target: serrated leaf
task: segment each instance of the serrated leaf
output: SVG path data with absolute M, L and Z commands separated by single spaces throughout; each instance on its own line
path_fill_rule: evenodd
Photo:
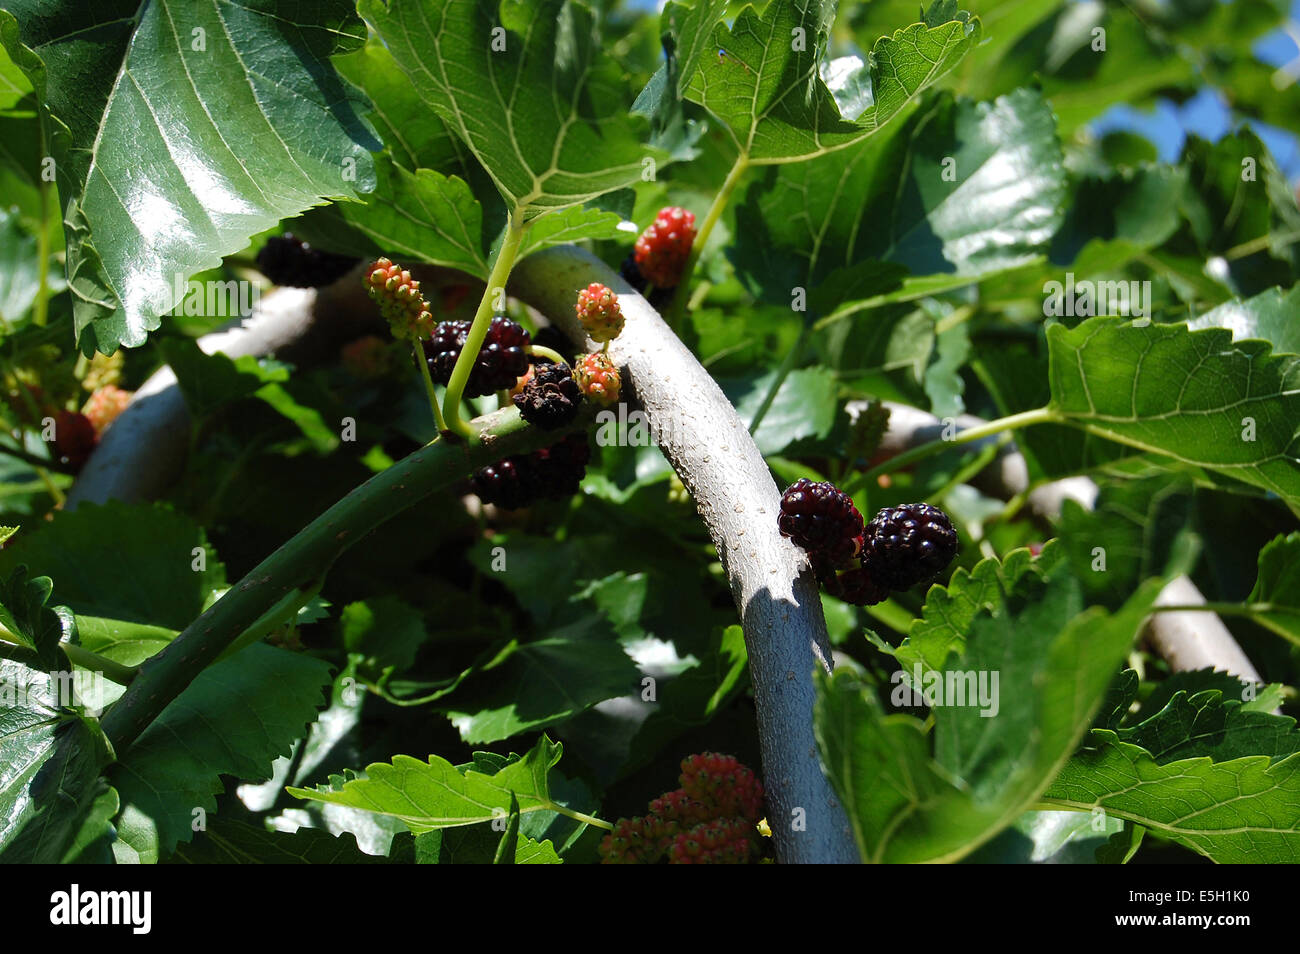
M 219 352 L 208 354 L 202 351 L 194 340 L 185 338 L 165 338 L 157 344 L 167 364 L 177 376 L 177 381 L 191 414 L 198 418 L 205 417 L 226 404 L 251 396 L 268 383 L 286 381 L 290 372 L 285 366 L 274 363 L 262 364 L 256 356 L 248 355 L 232 358 Z
M 0 656 L 0 863 L 58 863 L 73 844 L 96 797 L 98 772 L 107 760 L 107 746 L 96 721 L 71 714 L 60 706 L 62 687 L 52 684 L 50 673 L 38 671 L 22 663 Z
M 359 654 L 363 665 L 377 672 L 391 667 L 399 671 L 407 670 L 414 661 L 416 652 L 429 636 L 421 614 L 411 606 L 395 596 L 386 595 L 361 602 L 352 603 L 343 608 L 340 618 L 340 623 L 343 646 L 349 654 Z
M 310 212 L 294 228 L 310 240 L 324 246 L 371 258 L 385 254 L 407 265 L 423 262 L 454 268 L 485 279 L 490 269 L 485 251 L 484 209 L 462 177 L 424 168 L 410 171 L 398 165 L 387 155 L 375 156 L 376 187 L 362 202 L 342 203 Z
M 1274 762 L 1265 756 L 1239 758 L 1217 763 L 1206 757 L 1159 764 L 1141 747 L 1120 741 L 1113 731 L 1093 730 L 1093 746 L 1070 759 L 1041 799 L 1045 804 L 1085 811 L 1100 809 L 1184 845 L 1218 863 L 1297 863 L 1300 859 L 1300 752 Z
M 1128 650 L 1158 590 L 1159 580 L 1146 583 L 1120 611 L 1110 616 L 1096 606 L 1081 612 L 1083 592 L 1061 563 L 1045 576 L 1022 571 L 1010 588 L 993 581 L 996 591 L 970 623 L 965 655 L 924 676 L 917 688 L 931 704 L 933 740 L 917 717 L 882 712 L 875 693 L 846 672 L 820 679 L 815 722 L 819 750 L 829 778 L 845 805 L 864 861 L 952 861 L 963 857 L 1019 818 L 1051 781 L 1089 725 L 1114 672 Z M 896 704 L 908 704 L 912 693 L 899 684 L 891 695 Z M 980 695 L 953 698 L 958 686 Z
M 35 652 L 35 664 L 50 670 L 60 667 L 59 643 L 65 639 L 76 639 L 76 622 L 70 610 L 62 606 L 46 606 L 53 591 L 53 582 L 47 577 L 29 578 L 26 566 L 19 566 L 0 582 L 0 622 L 8 631 L 7 638 L 14 638 Z
M 37 238 L 24 228 L 16 211 L 0 207 L 0 327 L 10 332 L 28 312 L 36 297 L 40 286 Z
M 341 75 L 363 91 L 370 101 L 369 118 L 378 131 L 392 159 L 410 172 L 423 169 L 464 177 L 464 169 L 473 161 L 466 148 L 438 115 L 427 108 L 392 54 L 376 37 L 372 37 L 357 51 L 333 59 L 334 67 Z M 383 192 L 382 180 L 376 192 Z
M 1143 842 L 1146 829 L 1139 825 L 1124 823 L 1123 828 L 1109 837 L 1106 844 L 1096 849 L 1096 860 L 1098 864 L 1128 864 Z
M 329 785 L 310 790 L 289 787 L 290 794 L 300 798 L 342 805 L 399 818 L 416 834 L 440 829 L 489 822 L 509 811 L 512 796 L 518 801 L 520 814 L 554 810 L 558 807 L 549 794 L 548 773 L 558 762 L 564 748 L 543 735 L 526 755 L 488 774 L 472 767 L 463 772 L 439 756 L 430 756 L 427 762 L 400 754 L 390 763 L 369 764 L 364 778 L 333 777 Z
M 1239 699 L 1227 698 L 1219 690 L 1207 690 L 1191 694 L 1180 690 L 1155 714 L 1133 726 L 1114 730 L 1118 739 L 1144 748 L 1158 764 L 1204 756 L 1219 762 L 1247 756 L 1266 755 L 1276 760 L 1300 751 L 1300 732 L 1296 731 L 1296 719 L 1249 708 Z
M 1300 324 L 1295 320 L 1300 311 L 1300 284 L 1287 292 L 1276 287 L 1243 301 L 1235 300 L 1219 306 L 1187 322 L 1189 328 L 1196 330 L 1207 328 L 1222 328 L 1230 331 L 1234 340 L 1261 339 L 1270 342 L 1274 353 L 1300 354 Z
M 1144 327 L 1113 318 L 1092 318 L 1071 329 L 1057 323 L 1047 329 L 1050 360 L 1051 408 L 1100 436 L 1224 474 L 1277 494 L 1294 507 L 1300 503 L 1300 356 L 1273 355 L 1266 342 L 1250 340 L 1233 342 L 1225 329 L 1188 330 L 1186 326 L 1153 324 Z
M 843 117 L 833 95 L 821 77 L 819 67 L 836 9 L 833 0 L 769 0 L 760 17 L 753 6 L 743 7 L 732 26 L 718 22 L 711 34 L 712 53 L 700 52 L 697 68 L 689 78 L 686 95 L 723 121 L 740 153 L 757 162 L 786 162 L 807 159 L 853 143 L 873 133 L 897 115 L 919 93 L 949 71 L 979 40 L 979 20 L 951 21 L 932 28 L 918 22 L 879 39 L 872 51 L 871 81 L 874 104 L 857 116 Z
M 827 369 L 814 367 L 794 370 L 785 378 L 753 435 L 756 443 L 765 455 L 780 454 L 799 440 L 827 436 L 835 422 L 837 386 L 833 373 Z M 719 381 L 721 386 L 733 403 L 742 422 L 752 422 L 778 373 L 774 371 L 758 377 L 739 381 Z
M 1100 482 L 1100 490 L 1092 508 L 1087 510 L 1076 501 L 1065 499 L 1057 528 L 1058 540 L 1090 596 L 1107 605 L 1118 605 L 1143 580 L 1156 575 L 1177 575 L 1191 570 L 1200 552 L 1200 540 L 1192 529 L 1193 503 L 1191 482 L 1180 475 L 1164 473 L 1130 480 L 1119 479 Z
M 514 212 L 515 222 L 525 222 L 548 210 L 582 204 L 599 195 L 635 183 L 641 176 L 643 159 L 659 155 L 640 142 L 637 124 L 629 120 L 621 89 L 621 71 L 603 50 L 592 12 L 572 0 L 428 0 L 387 5 L 377 0 L 364 0 L 358 6 L 427 105 L 461 138 L 492 178 Z
M 1011 590 L 1026 573 L 1044 573 L 1062 556 L 1059 546 L 1048 544 L 1036 561 L 1028 549 L 1016 549 L 1000 561 L 992 558 L 983 559 L 972 569 L 958 568 L 946 586 L 932 586 L 927 593 L 921 617 L 913 622 L 909 635 L 892 653 L 903 670 L 909 673 L 918 665 L 924 672 L 942 670 L 951 652 L 962 652 L 970 625 L 980 611 L 1000 599 L 1002 592 Z
M 79 616 L 77 620 L 77 642 L 85 649 L 112 661 L 129 666 L 135 666 L 162 650 L 179 632 L 169 628 L 99 617 Z
M 160 626 L 180 631 L 201 614 L 211 593 L 225 585 L 224 568 L 209 549 L 203 531 L 188 517 L 160 504 L 125 504 L 116 501 L 102 505 L 84 504 L 71 512 L 60 512 L 0 551 L 0 573 L 10 573 L 19 563 L 58 580 L 59 599 L 79 614 Z M 204 557 L 203 569 L 195 571 L 196 547 Z
M 552 245 L 570 243 L 587 240 L 613 239 L 624 233 L 620 226 L 623 220 L 620 215 L 594 207 L 585 206 L 568 208 L 541 218 L 526 232 L 519 252 L 521 256 Z
M 79 342 L 85 354 L 141 344 L 173 306 L 173 279 L 207 269 L 283 218 L 330 198 L 354 198 L 373 184 L 369 151 L 380 145 L 358 114 L 362 97 L 334 73 L 328 57 L 361 44 L 361 25 L 347 0 L 332 0 L 287 11 L 272 0 L 220 6 L 171 1 L 67 6 L 52 13 L 40 0 L 6 0 L 0 19 L 7 50 L 31 81 L 44 105 L 68 231 L 67 264 Z
M 988 104 L 943 97 L 896 131 L 814 160 L 771 170 L 748 190 L 744 205 L 737 210 L 737 241 L 732 258 L 754 292 L 788 300 L 791 287 L 809 288 L 811 311 L 823 316 L 862 299 L 878 304 L 944 291 L 944 284 L 959 286 L 979 276 L 1025 264 L 1042 255 L 1060 222 L 1066 177 L 1051 111 L 1035 91 L 1021 90 Z M 917 276 L 937 276 L 937 286 L 893 290 L 901 267 Z
M 566 639 L 560 631 L 556 636 L 524 644 L 460 685 L 456 694 L 438 702 L 436 707 L 446 713 L 466 743 L 483 744 L 511 737 L 522 732 L 542 728 L 582 712 L 596 703 L 625 694 L 640 685 L 640 672 L 618 643 L 595 639 Z
M 301 737 L 323 700 L 322 687 L 329 681 L 328 664 L 314 658 L 263 645 L 254 645 L 203 671 L 148 727 L 108 773 L 121 796 L 123 805 L 116 851 L 119 860 L 154 862 L 166 857 L 178 842 L 190 841 L 195 811 L 216 812 L 215 795 L 224 790 L 222 774 L 255 781 L 269 778 L 275 758 L 288 754 L 294 741 Z

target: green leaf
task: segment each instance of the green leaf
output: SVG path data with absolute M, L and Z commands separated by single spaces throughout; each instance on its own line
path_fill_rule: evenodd
M 1258 559 L 1259 569 L 1256 583 L 1247 599 L 1248 604 L 1265 604 L 1252 609 L 1251 616 L 1255 621 L 1294 642 L 1300 645 L 1300 532 L 1272 539 L 1260 552 Z
M 524 255 L 552 245 L 570 243 L 586 240 L 614 239 L 625 233 L 620 227 L 623 220 L 618 214 L 593 207 L 572 207 L 539 219 L 525 234 L 519 254 Z
M 35 572 L 58 580 L 59 598 L 79 614 L 182 630 L 201 614 L 211 593 L 225 586 L 224 568 L 209 548 L 203 531 L 188 517 L 160 504 L 127 504 L 112 502 L 103 505 L 83 504 L 74 511 L 56 513 L 53 520 L 23 534 L 0 553 L 0 573 L 11 573 L 17 565 L 26 564 Z
M 893 291 L 900 265 L 917 276 L 933 276 L 956 288 L 979 276 L 1021 265 L 1042 255 L 1062 218 L 1060 206 L 1066 190 L 1066 177 L 1051 111 L 1034 90 L 1019 90 L 990 104 L 943 97 L 895 132 L 808 162 L 779 167 L 754 183 L 737 213 L 737 243 L 732 257 L 751 290 L 788 302 L 792 287 L 809 288 L 813 314 L 825 315 L 861 299 L 878 304 L 944 291 L 944 286 Z
M 90 803 L 81 819 L 61 860 L 62 864 L 112 864 L 114 860 L 112 850 L 112 843 L 118 837 L 113 821 L 121 808 L 118 792 L 101 778 L 97 782 L 97 794 Z
M 969 864 L 1092 864 L 1112 833 L 1118 834 L 1123 827 L 1121 820 L 1068 811 L 1030 811 L 1021 815 L 1016 822 L 962 861 Z
M 1300 285 L 1296 285 L 1288 292 L 1274 288 L 1246 300 L 1233 300 L 1188 321 L 1188 327 L 1194 330 L 1209 328 L 1223 328 L 1230 331 L 1234 340 L 1259 339 L 1270 342 L 1274 353 L 1300 354 L 1300 326 L 1294 318 L 1300 311 Z
M 831 91 L 821 77 L 819 68 L 835 13 L 833 0 L 769 0 L 761 16 L 749 5 L 740 10 L 732 27 L 720 22 L 714 26 L 711 43 L 699 53 L 698 68 L 689 77 L 686 96 L 722 120 L 739 152 L 757 162 L 787 162 L 810 158 L 864 139 L 900 113 L 918 93 L 941 78 L 980 40 L 979 20 L 956 20 L 930 27 L 918 23 L 879 39 L 872 50 L 870 74 L 874 103 L 859 115 L 842 115 Z
M 47 577 L 28 578 L 26 566 L 19 566 L 0 582 L 0 622 L 8 631 L 7 637 L 16 637 L 21 643 L 34 651 L 36 664 L 50 670 L 60 667 L 61 657 L 58 644 L 65 639 L 76 639 L 76 622 L 70 610 L 63 606 L 51 607 L 46 605 L 53 591 L 53 582 Z
M 390 667 L 398 671 L 405 671 L 414 662 L 416 653 L 428 636 L 421 613 L 396 596 L 386 595 L 361 602 L 352 603 L 343 608 L 340 620 L 344 648 L 350 654 L 361 654 L 364 667 L 379 673 Z
M 465 681 L 452 696 L 437 702 L 437 708 L 446 713 L 466 743 L 482 744 L 508 738 L 523 732 L 542 728 L 582 712 L 596 703 L 629 693 L 639 687 L 641 675 L 634 663 L 617 643 L 596 639 L 566 638 L 562 629 L 550 637 L 519 646 Z
M 77 642 L 85 649 L 110 660 L 129 666 L 135 666 L 154 655 L 174 639 L 179 631 L 169 628 L 90 616 L 80 616 L 76 618 L 77 630 Z
M 365 778 L 331 776 L 331 783 L 312 790 L 289 788 L 290 793 L 300 798 L 346 806 L 399 818 L 416 834 L 435 830 L 491 821 L 508 813 L 512 798 L 517 800 L 521 815 L 539 811 L 556 811 L 560 807 L 550 796 L 548 774 L 558 762 L 564 748 L 543 735 L 526 755 L 489 773 L 473 766 L 463 772 L 439 756 L 430 756 L 427 762 L 399 754 L 392 762 L 367 765 Z
M 932 586 L 927 593 L 921 617 L 913 622 L 909 635 L 892 653 L 905 673 L 919 665 L 924 672 L 942 670 L 950 654 L 962 652 L 971 625 L 981 610 L 999 600 L 1003 592 L 1013 589 L 1019 580 L 1028 573 L 1041 574 L 1051 568 L 1062 555 L 1058 544 L 1049 542 L 1036 562 L 1028 549 L 1012 550 L 1002 561 L 992 558 L 983 559 L 972 569 L 958 568 L 946 586 Z
M 528 221 L 546 211 L 576 205 L 640 180 L 643 159 L 663 157 L 640 142 L 637 123 L 630 120 L 622 93 L 621 70 L 604 51 L 593 13 L 573 0 L 439 0 L 389 4 L 376 0 L 362 0 L 359 8 L 429 108 L 442 118 L 485 168 L 512 209 L 517 222 Z
M 1220 863 L 1300 863 L 1300 752 L 1275 762 L 1265 755 L 1214 762 L 1208 756 L 1159 764 L 1141 747 L 1121 741 L 1112 731 L 1093 730 L 1094 746 L 1071 758 L 1041 799 L 1045 804 L 1083 811 L 1101 810 L 1144 827 Z
M 1165 473 L 1131 479 L 1115 479 L 1102 482 L 1092 509 L 1086 509 L 1073 499 L 1064 501 L 1057 529 L 1058 540 L 1091 598 L 1112 606 L 1120 604 L 1142 580 L 1158 575 L 1177 575 L 1191 570 L 1200 552 L 1200 540 L 1192 530 L 1193 502 L 1191 483 L 1179 474 Z
M 37 254 L 37 238 L 22 226 L 18 213 L 0 206 L 0 327 L 6 331 L 26 316 L 39 291 L 39 258 Z
M 267 383 L 287 381 L 290 373 L 285 366 L 272 362 L 265 365 L 254 355 L 246 355 L 233 359 L 219 352 L 210 354 L 204 353 L 194 340 L 186 338 L 167 338 L 159 341 L 158 346 L 165 361 L 175 374 L 188 408 L 194 417 L 202 419 L 229 403 L 252 396 Z
M 392 160 L 411 172 L 421 169 L 462 176 L 473 161 L 466 148 L 437 114 L 428 109 L 392 54 L 376 37 L 371 36 L 361 48 L 349 54 L 335 57 L 332 62 L 338 73 L 365 93 L 372 105 L 368 116 L 380 135 Z M 380 182 L 375 191 L 382 194 L 384 173 L 380 172 Z M 377 171 L 384 160 L 376 156 Z M 367 196 L 365 202 L 370 203 L 374 196 Z
M 1276 493 L 1292 506 L 1300 506 L 1300 357 L 1272 354 L 1266 342 L 1248 340 L 1233 342 L 1229 332 L 1216 328 L 1193 332 L 1181 325 L 1138 326 L 1115 318 L 1093 318 L 1070 330 L 1059 323 L 1046 329 L 1050 356 L 1051 407 L 1095 434 L 1148 451 L 1154 451 Z
M 1240 699 L 1226 698 L 1219 690 L 1208 690 L 1192 694 L 1177 690 L 1160 711 L 1135 726 L 1114 730 L 1118 740 L 1143 747 L 1158 765 L 1195 757 L 1208 757 L 1219 763 L 1241 757 L 1265 755 L 1276 760 L 1300 751 L 1300 732 L 1296 731 L 1296 720 L 1248 707 Z
M 256 644 L 201 672 L 119 759 L 109 774 L 123 801 L 116 852 L 119 860 L 154 862 L 166 857 L 177 843 L 191 840 L 196 811 L 216 812 L 215 794 L 224 791 L 223 774 L 254 781 L 269 778 L 275 758 L 288 754 L 322 703 L 322 686 L 328 682 L 328 664 L 310 657 Z
M 330 0 L 286 12 L 272 0 L 222 7 L 167 0 L 63 7 L 54 12 L 37 0 L 5 0 L 0 27 L 8 52 L 29 78 L 44 106 L 68 232 L 67 262 L 78 338 L 85 354 L 141 344 L 174 305 L 174 279 L 217 266 L 221 257 L 244 248 L 249 237 L 327 198 L 353 198 L 373 185 L 369 151 L 379 144 L 359 115 L 361 96 L 334 73 L 329 57 L 360 45 L 364 34 L 348 0 Z
M 363 853 L 358 847 L 355 836 L 347 831 L 335 836 L 329 832 L 310 828 L 300 828 L 293 832 L 273 831 L 229 819 L 215 817 L 208 820 L 207 829 L 194 835 L 192 843 L 178 846 L 170 861 L 174 863 L 201 864 L 385 864 L 397 863 L 395 859 Z
M 793 371 L 786 377 L 754 434 L 755 441 L 764 455 L 780 454 L 797 441 L 826 436 L 830 432 L 835 420 L 837 387 L 834 374 L 825 368 L 807 368 Z M 777 372 L 773 371 L 759 377 L 738 381 L 719 381 L 720 385 L 732 401 L 742 421 L 750 424 L 774 382 Z
M 98 772 L 108 759 L 106 743 L 96 721 L 71 714 L 60 706 L 62 687 L 53 684 L 49 673 L 35 670 L 17 661 L 0 657 L 0 863 L 59 863 L 78 836 L 85 818 L 96 798 Z
M 474 825 L 465 827 L 439 830 L 422 835 L 417 838 L 439 837 L 441 842 L 436 864 L 452 865 L 505 863 L 512 864 L 558 864 L 562 862 L 550 841 L 539 842 L 522 834 L 518 837 L 513 851 L 508 860 L 496 861 L 503 837 L 490 825 Z
M 493 864 L 514 864 L 516 852 L 519 841 L 519 826 L 520 818 L 518 801 L 512 791 L 506 829 L 501 838 L 493 859 Z
M 969 624 L 964 654 L 921 676 L 916 688 L 932 706 L 933 738 L 926 734 L 920 718 L 883 712 L 874 692 L 845 671 L 821 678 L 814 718 L 819 750 L 830 781 L 845 804 L 863 860 L 891 862 L 952 861 L 964 856 L 1017 820 L 1049 784 L 1088 727 L 1159 588 L 1160 581 L 1149 581 L 1114 615 L 1092 606 L 1084 611 L 1081 587 L 1062 563 L 1043 575 L 1022 569 L 1009 585 L 995 579 L 982 607 Z M 917 704 L 912 692 L 896 678 L 891 700 L 900 705 Z
M 409 172 L 385 155 L 375 157 L 376 187 L 362 202 L 342 203 L 308 213 L 297 230 L 316 243 L 367 257 L 387 255 L 405 264 L 425 262 L 457 269 L 485 279 L 490 269 L 485 251 L 487 237 L 483 233 L 483 208 L 463 178 L 424 168 Z
M 1096 860 L 1098 864 L 1125 864 L 1129 863 L 1143 842 L 1146 829 L 1139 825 L 1125 823 L 1122 830 L 1112 835 L 1104 846 L 1099 847 L 1096 852 Z

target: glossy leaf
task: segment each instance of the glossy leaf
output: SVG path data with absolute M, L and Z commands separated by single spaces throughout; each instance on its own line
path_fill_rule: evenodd
M 1300 752 L 1275 762 L 1265 755 L 1214 762 L 1207 756 L 1158 764 L 1143 748 L 1119 740 L 1113 732 L 1097 729 L 1093 734 L 1094 745 L 1070 760 L 1043 796 L 1045 804 L 1083 811 L 1101 810 L 1140 825 L 1165 838 L 1184 845 L 1218 863 L 1295 863 L 1300 860 Z
M 68 231 L 68 269 L 79 341 L 85 353 L 139 345 L 174 305 L 174 280 L 217 265 L 222 256 L 241 250 L 250 236 L 327 198 L 354 198 L 374 185 L 369 152 L 380 144 L 358 114 L 364 107 L 357 92 L 334 73 L 329 56 L 361 45 L 361 25 L 346 1 L 332 0 L 286 12 L 271 0 L 222 7 L 165 0 L 157 3 L 118 0 L 96 5 L 64 5 L 53 10 L 34 0 L 6 0 L 0 13 L 0 30 L 9 53 L 30 79 L 45 107 Z
M 425 761 L 398 755 L 391 764 L 378 763 L 367 766 L 366 777 L 332 777 L 330 784 L 311 790 L 289 788 L 290 793 L 300 798 L 349 806 L 398 818 L 416 833 L 485 822 L 504 817 L 509 812 L 512 798 L 517 800 L 521 815 L 539 811 L 553 811 L 557 806 L 550 796 L 548 774 L 559 761 L 563 747 L 543 736 L 525 756 L 488 772 L 473 766 L 462 771 L 436 755 Z
M 166 857 L 177 843 L 191 840 L 196 812 L 211 813 L 218 809 L 214 795 L 224 791 L 223 774 L 256 781 L 270 776 L 273 760 L 288 753 L 323 701 L 321 689 L 328 681 L 328 665 L 318 659 L 256 644 L 203 671 L 161 714 L 109 771 L 123 804 L 115 853 L 120 861 L 154 862 Z
M 427 105 L 443 119 L 486 169 L 520 221 L 528 221 L 545 211 L 576 205 L 639 180 L 645 159 L 662 158 L 641 143 L 640 126 L 629 117 L 620 89 L 618 67 L 602 49 L 594 17 L 587 8 L 571 0 L 427 0 L 387 5 L 379 0 L 363 0 L 358 9 L 376 31 Z
M 1058 324 L 1049 328 L 1051 407 L 1095 434 L 1214 471 L 1277 494 L 1295 506 L 1300 502 L 1300 357 L 1272 354 L 1267 343 L 1253 340 L 1233 342 L 1228 332 L 1218 328 L 1192 332 L 1184 326 L 1154 324 L 1142 327 L 1116 319 L 1095 318 L 1070 329 Z
M 979 20 L 962 19 L 931 26 L 917 23 L 880 38 L 872 49 L 871 83 L 874 103 L 859 115 L 843 116 L 831 91 L 821 77 L 819 67 L 836 9 L 831 0 L 769 0 L 760 15 L 753 6 L 744 6 L 731 26 L 718 22 L 687 83 L 687 98 L 702 105 L 725 124 L 737 149 L 755 162 L 787 162 L 806 159 L 846 146 L 868 136 L 902 112 L 916 95 L 943 76 L 980 40 Z

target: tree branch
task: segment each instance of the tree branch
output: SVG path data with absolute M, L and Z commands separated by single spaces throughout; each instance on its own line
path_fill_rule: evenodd
M 133 395 L 129 404 L 104 435 L 68 493 L 65 509 L 70 510 L 82 502 L 103 503 L 111 499 L 132 502 L 152 500 L 164 494 L 184 469 L 189 433 L 189 413 L 171 368 L 160 368 Z M 206 354 L 221 352 L 232 358 L 273 353 L 300 366 L 309 366 L 336 352 L 340 343 L 372 327 L 382 327 L 363 290 L 359 266 L 325 289 L 278 288 L 259 299 L 248 318 L 234 320 L 220 330 L 201 337 L 197 343 Z
M 102 720 L 103 729 L 120 755 L 185 687 L 266 612 L 296 589 L 305 589 L 325 574 L 338 556 L 367 533 L 440 488 L 502 457 L 529 452 L 550 444 L 565 433 L 590 426 L 590 414 L 583 415 L 565 430 L 545 431 L 524 424 L 515 408 L 508 408 L 468 422 L 475 439 L 468 443 L 450 443 L 442 439 L 413 453 L 357 487 L 256 566 L 161 651 L 145 661 L 124 695 L 111 707 Z
M 816 751 L 812 724 L 814 668 L 831 669 L 831 657 L 817 584 L 802 552 L 777 532 L 780 493 L 757 446 L 721 389 L 651 306 L 606 265 L 582 249 L 562 245 L 530 256 L 514 268 L 510 291 L 539 309 L 577 342 L 586 339 L 573 311 L 577 291 L 598 280 L 617 291 L 627 323 L 622 334 L 611 343 L 610 353 L 643 410 L 659 446 L 691 494 L 715 544 L 742 619 L 757 707 L 770 824 L 780 860 L 790 864 L 858 861 L 844 812 L 825 778 Z M 792 823 L 801 819 L 807 827 L 797 831 Z

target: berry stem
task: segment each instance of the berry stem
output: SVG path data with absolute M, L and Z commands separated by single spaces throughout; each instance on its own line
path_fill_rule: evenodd
M 889 459 L 863 473 L 845 491 L 853 494 L 882 474 L 891 473 L 909 466 L 914 463 L 950 448 L 1035 424 L 1050 423 L 1069 423 L 1066 419 L 1056 411 L 1047 406 L 989 421 L 981 425 L 963 430 L 950 439 L 939 439 L 919 445 Z
M 689 297 L 690 282 L 693 272 L 711 232 L 719 219 L 739 181 L 749 167 L 749 158 L 747 153 L 742 152 L 737 158 L 700 225 L 680 277 L 670 309 L 673 325 L 681 314 Z
M 569 362 L 557 352 L 544 346 L 533 344 L 529 348 L 530 353 L 536 355 L 550 359 L 554 363 L 567 365 Z
M 417 365 L 420 370 L 426 392 L 434 417 L 437 428 L 440 434 L 447 430 L 446 424 L 431 375 L 423 350 L 419 342 L 412 342 L 413 354 Z
M 527 225 L 516 222 L 513 215 L 509 219 L 501 245 L 498 250 L 481 299 L 463 348 L 454 367 L 445 392 L 443 407 L 447 429 L 464 439 L 470 439 L 474 432 L 460 417 L 460 403 L 472 369 L 491 324 L 494 311 L 493 302 L 497 289 L 504 289 L 522 242 Z

